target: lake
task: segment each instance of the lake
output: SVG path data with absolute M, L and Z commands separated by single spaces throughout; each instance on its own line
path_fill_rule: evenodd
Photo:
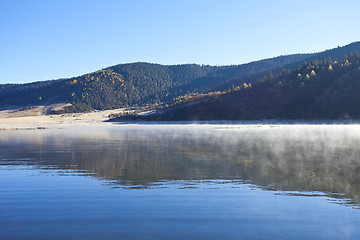
M 0 239 L 182 239 L 360 239 L 360 125 L 182 125 L 178 124 L 152 125 L 120 125 L 96 127 L 77 127 L 62 129 L 0 131 Z

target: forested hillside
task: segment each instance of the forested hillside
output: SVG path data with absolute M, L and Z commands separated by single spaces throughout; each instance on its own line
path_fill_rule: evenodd
M 344 58 L 348 54 L 352 52 L 360 52 L 360 42 L 354 42 L 343 47 L 339 47 L 314 54 L 303 55 L 301 56 L 305 57 L 298 61 L 295 60 L 286 64 L 279 66 L 275 66 L 271 68 L 271 72 L 265 70 L 263 71 L 251 72 L 241 77 L 235 77 L 212 89 L 214 91 L 222 91 L 236 88 L 245 82 L 246 83 L 254 83 L 265 76 L 281 74 L 284 70 L 295 70 L 305 62 L 317 61 L 332 60 L 336 61 L 340 59 L 340 60 Z
M 89 111 L 95 109 L 109 109 L 139 105 L 156 104 L 161 100 L 161 94 L 174 87 L 188 82 L 195 78 L 201 77 L 214 70 L 217 67 L 194 65 L 164 66 L 156 64 L 140 63 L 119 65 L 75 78 L 26 84 L 14 85 L 0 85 L 0 105 L 17 105 L 40 104 L 47 104 L 55 102 L 69 102 L 74 105 L 67 111 Z
M 169 66 L 157 64 L 141 63 L 121 64 L 75 78 L 31 83 L 27 84 L 6 84 L 0 85 L 0 107 L 8 106 L 41 105 L 60 102 L 70 103 L 74 106 L 65 109 L 69 112 L 79 112 L 90 111 L 96 109 L 100 110 L 127 107 L 145 106 L 145 107 L 171 104 L 182 96 L 193 95 L 200 93 L 205 93 L 218 86 L 235 77 L 239 78 L 252 72 L 261 72 L 285 65 L 294 61 L 300 61 L 309 55 L 292 55 L 263 60 L 242 65 L 226 66 L 213 66 L 192 64 L 176 65 Z
M 165 65 L 145 63 L 138 63 L 122 64 L 106 68 L 102 70 L 69 79 L 63 79 L 21 84 L 0 84 L 0 108 L 12 106 L 23 106 L 46 105 L 54 103 L 72 103 L 62 112 L 84 112 L 96 110 L 114 109 L 124 107 L 145 107 L 150 108 L 158 106 L 164 107 L 175 104 L 184 99 L 209 94 L 213 96 L 213 92 L 221 93 L 225 96 L 232 96 L 233 92 L 243 88 L 243 84 L 258 86 L 260 81 L 265 88 L 269 84 L 269 79 L 280 78 L 285 78 L 285 73 L 290 74 L 304 64 L 308 67 L 311 61 L 318 63 L 312 66 L 316 68 L 329 63 L 334 65 L 334 70 L 341 61 L 335 60 L 348 54 L 346 58 L 353 66 L 357 63 L 352 58 L 356 58 L 356 52 L 360 50 L 360 41 L 345 46 L 314 54 L 296 54 L 271 58 L 240 65 L 224 66 L 213 66 L 192 64 L 176 65 Z M 252 92 L 244 94 L 255 98 L 248 102 L 249 106 L 253 106 L 259 97 Z M 258 117 L 269 117 L 273 115 L 262 113 Z M 348 55 L 352 51 L 355 55 Z M 279 90 L 271 88 L 275 92 Z M 248 117 L 254 117 L 253 113 Z M 305 80 L 304 85 L 308 86 Z M 261 89 L 257 87 L 253 89 Z
M 133 118 L 139 118 L 143 120 L 225 120 L 282 119 L 360 119 L 360 55 L 358 51 L 346 55 L 343 59 L 339 61 L 328 59 L 311 61 L 292 71 L 286 70 L 276 76 L 272 75 L 265 76 L 259 81 L 250 85 L 244 84 L 237 89 L 230 92 L 204 98 L 201 102 L 179 106 L 173 109 L 169 109 L 161 114 L 156 114 L 142 117 L 134 116 Z

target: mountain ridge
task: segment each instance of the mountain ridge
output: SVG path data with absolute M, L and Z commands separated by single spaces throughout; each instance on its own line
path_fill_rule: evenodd
M 318 53 L 306 54 L 293 54 L 260 60 L 240 65 L 216 66 L 193 64 L 163 65 L 155 63 L 149 63 L 139 62 L 114 65 L 94 72 L 71 78 L 44 81 L 22 84 L 0 84 L 0 107 L 49 104 L 60 103 L 69 103 L 72 105 L 57 113 L 68 112 L 83 112 L 130 107 L 139 107 L 152 108 L 158 106 L 164 107 L 173 105 L 181 99 L 207 94 L 215 91 L 230 92 L 239 88 L 244 84 L 253 84 L 267 77 L 280 74 L 284 71 L 297 69 L 304 63 L 324 59 L 335 59 L 339 56 L 360 50 L 360 42 L 355 42 L 344 46 Z
M 216 83 L 206 87 L 209 82 L 205 77 L 211 73 L 223 74 L 231 70 L 244 67 L 243 65 L 225 66 L 216 66 L 192 64 L 170 65 L 163 65 L 159 64 L 138 62 L 138 63 L 121 64 L 112 66 L 95 72 L 72 78 L 64 79 L 41 81 L 23 84 L 4 84 L 0 85 L 0 106 L 50 104 L 60 102 L 71 103 L 74 107 L 66 109 L 69 112 L 77 112 L 110 109 L 124 107 L 159 105 L 163 102 L 170 104 L 178 97 L 185 94 L 193 94 L 206 92 L 212 87 L 216 85 Z M 218 75 L 213 78 L 221 83 L 228 79 Z M 275 58 L 281 64 L 281 59 L 291 58 L 293 56 L 283 56 Z M 253 68 L 252 63 L 248 63 L 244 68 Z M 266 64 L 265 69 L 271 69 L 271 64 Z M 260 66 L 261 60 L 254 63 Z M 246 74 L 250 70 L 245 70 Z

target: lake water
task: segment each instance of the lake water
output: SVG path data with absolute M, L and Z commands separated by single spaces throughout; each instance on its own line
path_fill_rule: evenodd
M 0 239 L 187 239 L 360 239 L 360 125 L 335 125 L 331 126 L 317 125 L 262 125 L 256 126 L 234 125 L 119 125 L 108 127 L 5 131 L 0 131 Z

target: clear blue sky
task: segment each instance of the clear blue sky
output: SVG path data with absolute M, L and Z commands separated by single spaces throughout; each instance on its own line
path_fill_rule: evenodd
M 216 65 L 239 64 L 280 55 L 295 53 L 315 52 L 343 45 L 360 40 L 359 0 L 303 0 L 299 1 L 285 0 L 162 0 L 100 0 L 96 1 L 86 0 L 46 0 L 42 1 L 32 0 L 0 0 L 0 83 L 18 83 L 63 78 L 77 76 L 116 64 L 142 61 L 164 64 L 196 63 Z

